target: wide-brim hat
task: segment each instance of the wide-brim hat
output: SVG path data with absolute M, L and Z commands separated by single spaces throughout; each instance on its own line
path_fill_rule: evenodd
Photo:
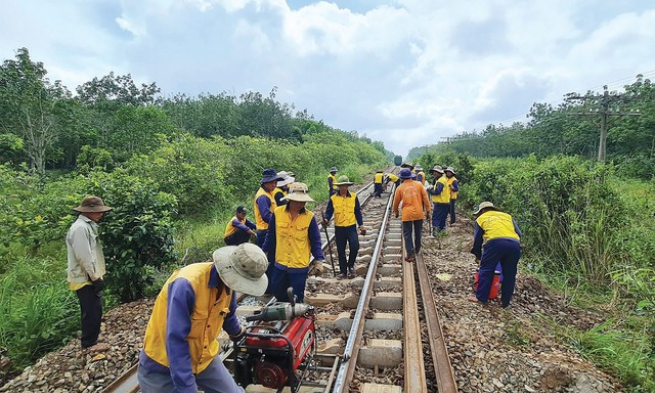
M 337 168 L 333 166 L 329 171 L 330 173 L 334 172 L 338 172 L 338 169 Z
M 340 176 L 339 176 L 336 183 L 334 183 L 334 185 L 339 186 L 345 185 L 349 186 L 355 184 L 352 182 L 350 182 L 348 177 L 344 175 Z
M 409 179 L 412 177 L 412 173 L 410 169 L 408 168 L 403 168 L 399 173 L 399 178 L 404 179 Z
M 308 193 L 308 189 L 305 183 L 296 182 L 290 184 L 288 194 L 281 199 L 283 200 L 301 202 L 314 202 L 314 200 L 310 197 Z
M 294 182 L 295 182 L 295 178 L 288 175 L 287 175 L 283 177 L 284 178 L 276 183 L 277 187 L 282 187 L 290 184 Z
M 413 168 L 418 171 L 422 171 L 423 169 L 423 167 L 419 164 L 418 164 Z
M 249 243 L 244 243 L 238 246 L 227 246 L 216 250 L 213 254 L 213 259 L 214 265 L 222 281 L 231 289 L 237 292 L 259 297 L 265 293 L 268 283 L 268 279 L 265 273 L 268 266 L 268 262 L 266 254 L 256 245 Z
M 107 212 L 113 209 L 112 207 L 105 205 L 103 201 L 100 197 L 94 196 L 85 197 L 80 206 L 73 208 L 74 211 L 82 213 L 102 213 Z
M 454 174 L 456 174 L 456 173 L 452 167 L 447 167 L 444 172 L 450 172 Z
M 410 168 L 408 169 L 413 170 L 414 168 L 415 167 L 411 164 L 407 163 L 402 163 L 401 166 L 401 168 Z
M 494 206 L 492 202 L 485 201 L 485 202 L 480 203 L 478 207 L 474 213 L 474 215 L 478 215 L 484 208 L 495 210 L 499 210 L 498 208 Z
M 440 173 L 444 173 L 444 171 L 442 167 L 438 165 L 436 165 L 430 170 L 431 172 L 434 171 Z
M 275 182 L 282 180 L 282 177 L 278 175 L 278 174 L 275 169 L 267 169 L 263 171 L 262 176 L 262 180 L 259 182 L 262 184 L 270 182 L 277 181 Z

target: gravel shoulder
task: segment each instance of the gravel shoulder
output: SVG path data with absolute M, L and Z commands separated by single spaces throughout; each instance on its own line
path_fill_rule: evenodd
M 577 308 L 569 305 L 558 295 L 534 277 L 519 273 L 515 293 L 509 308 L 502 309 L 499 302 L 491 301 L 486 307 L 466 300 L 473 294 L 474 275 L 477 267 L 473 256 L 469 252 L 472 246 L 473 224 L 471 220 L 460 216 L 456 224 L 447 228 L 449 233 L 441 239 L 423 238 L 423 256 L 430 272 L 432 286 L 438 306 L 445 336 L 460 391 L 465 392 L 576 392 L 584 393 L 623 392 L 623 388 L 614 380 L 556 337 L 555 328 L 570 327 L 585 331 L 605 321 L 601 313 Z

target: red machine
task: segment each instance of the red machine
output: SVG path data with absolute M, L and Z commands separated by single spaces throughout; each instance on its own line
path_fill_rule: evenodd
M 263 308 L 259 313 L 245 318 L 249 322 L 258 321 L 246 327 L 246 334 L 235 345 L 235 381 L 244 387 L 252 383 L 260 384 L 268 388 L 280 389 L 286 386 L 290 387 L 292 392 L 296 392 L 301 385 L 309 364 L 315 353 L 316 341 L 314 307 L 303 304 L 290 303 L 277 303 Z

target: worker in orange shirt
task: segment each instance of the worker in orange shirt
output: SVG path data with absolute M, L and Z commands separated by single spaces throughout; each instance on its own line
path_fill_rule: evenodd
M 414 262 L 416 254 L 420 252 L 421 245 L 422 227 L 423 219 L 429 219 L 431 210 L 431 204 L 427 192 L 421 183 L 412 179 L 412 171 L 408 168 L 403 168 L 399 174 L 402 184 L 397 188 L 394 198 L 393 209 L 396 219 L 399 214 L 399 206 L 402 201 L 402 229 L 405 242 L 406 258 L 406 262 Z

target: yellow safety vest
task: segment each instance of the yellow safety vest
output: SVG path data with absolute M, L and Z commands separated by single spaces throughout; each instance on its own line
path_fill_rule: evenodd
M 144 341 L 144 350 L 147 356 L 163 366 L 169 367 L 170 363 L 166 351 L 166 333 L 168 293 L 169 284 L 178 279 L 186 279 L 191 285 L 195 294 L 195 302 L 191 316 L 191 329 L 187 337 L 190 353 L 193 373 L 197 374 L 203 371 L 211 362 L 219 352 L 219 344 L 217 338 L 222 329 L 223 322 L 229 311 L 229 307 L 233 292 L 225 286 L 220 287 L 208 287 L 213 262 L 192 264 L 175 271 L 164 285 L 156 300 L 153 311 L 146 329 Z M 222 293 L 217 297 L 220 288 Z
M 490 240 L 500 238 L 508 238 L 520 240 L 520 236 L 516 233 L 512 217 L 508 214 L 503 212 L 490 210 L 484 213 L 475 220 L 483 231 L 483 236 L 484 244 Z
M 431 200 L 433 203 L 446 204 L 450 204 L 450 190 L 447 184 L 447 178 L 444 174 L 440 178 L 435 181 L 433 188 L 436 190 L 438 182 L 439 183 L 443 184 L 443 191 L 438 195 L 431 195 Z
M 334 185 L 337 183 L 337 179 L 334 175 L 330 174 L 328 176 L 328 191 L 334 191 L 338 190 L 338 186 Z M 330 190 L 330 184 L 329 179 L 332 179 L 332 187 Z
M 396 183 L 394 182 L 398 181 L 399 177 L 393 174 L 389 174 L 388 177 L 392 183 Z
M 246 219 L 245 217 L 243 220 L 238 220 L 237 216 L 235 215 L 228 223 L 225 230 L 224 237 L 225 238 L 231 235 L 237 231 L 238 230 L 240 230 L 231 223 L 235 220 L 236 220 L 245 225 Z
M 286 192 L 280 188 L 276 188 L 273 192 L 273 200 L 274 198 L 274 201 L 278 194 L 282 194 L 283 197 L 287 195 L 287 192 Z
M 417 181 L 420 181 L 422 184 L 425 180 L 425 173 L 422 171 L 418 172 L 417 173 L 416 178 L 417 176 Z
M 449 178 L 447 178 L 447 182 L 448 188 L 450 191 L 450 199 L 452 200 L 456 200 L 457 198 L 457 191 L 454 191 L 450 190 L 450 187 L 452 183 L 456 180 L 457 180 L 454 175 L 453 177 Z
M 260 212 L 257 204 L 257 200 L 261 195 L 265 195 L 271 201 L 270 211 L 273 212 L 277 205 L 272 193 L 267 192 L 267 191 L 260 187 L 255 197 L 254 206 L 253 211 L 254 209 L 257 230 L 268 230 L 268 223 L 264 221 Z
M 383 173 L 376 173 L 374 177 L 374 183 L 377 184 L 382 184 L 383 180 Z
M 279 206 L 274 211 L 275 218 L 276 244 L 275 262 L 290 268 L 304 268 L 309 266 L 311 252 L 311 248 L 308 233 L 308 229 L 314 216 L 312 212 L 306 209 L 292 220 L 286 206 Z
M 332 196 L 331 199 L 334 210 L 334 225 L 340 227 L 348 227 L 356 224 L 355 208 L 356 204 L 356 193 L 350 192 L 350 196 L 343 197 L 338 193 Z

